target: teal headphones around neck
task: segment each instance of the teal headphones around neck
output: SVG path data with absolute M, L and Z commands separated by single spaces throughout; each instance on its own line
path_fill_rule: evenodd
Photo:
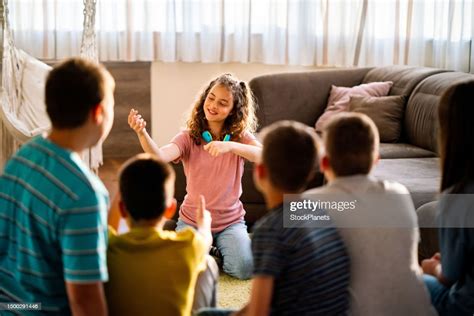
M 210 132 L 208 131 L 204 131 L 202 134 L 202 138 L 208 143 L 214 140 Z M 230 134 L 226 134 L 223 139 L 222 141 L 230 141 L 231 137 L 231 135 Z

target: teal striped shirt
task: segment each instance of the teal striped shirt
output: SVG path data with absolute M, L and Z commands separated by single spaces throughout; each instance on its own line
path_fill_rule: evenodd
M 26 144 L 9 160 L 0 179 L 0 302 L 41 303 L 43 312 L 55 312 L 62 315 L 70 313 L 66 291 L 65 282 L 78 283 L 89 283 L 108 280 L 106 260 L 108 193 L 101 181 L 88 169 L 77 154 L 59 147 L 47 139 L 39 136 Z

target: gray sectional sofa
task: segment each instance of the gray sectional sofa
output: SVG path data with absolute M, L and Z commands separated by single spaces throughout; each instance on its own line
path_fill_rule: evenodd
M 402 66 L 391 66 L 387 67 L 363 68 L 347 68 L 294 73 L 287 73 L 259 76 L 252 79 L 250 85 L 258 104 L 257 115 L 260 129 L 278 120 L 295 120 L 314 127 L 315 123 L 326 107 L 331 85 L 350 87 L 365 83 L 380 81 L 393 81 L 389 95 L 406 95 L 405 113 L 402 123 L 402 135 L 399 143 L 382 143 L 380 149 L 381 160 L 373 172 L 376 177 L 398 181 L 406 186 L 411 193 L 416 208 L 435 199 L 439 188 L 440 176 L 437 153 L 437 108 L 440 97 L 447 88 L 467 80 L 474 80 L 474 75 L 433 68 Z M 252 178 L 252 164 L 246 163 L 243 179 L 243 193 L 241 198 L 247 212 L 246 219 L 248 223 L 252 224 L 265 213 L 264 199 L 255 188 Z M 177 166 L 178 175 L 176 189 L 178 201 L 184 197 L 185 189 L 185 181 L 181 167 Z M 310 187 L 322 185 L 324 178 L 319 174 L 310 182 Z

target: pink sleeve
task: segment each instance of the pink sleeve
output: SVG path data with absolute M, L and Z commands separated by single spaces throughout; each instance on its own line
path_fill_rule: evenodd
M 252 133 L 248 132 L 244 132 L 241 137 L 240 142 L 244 144 L 249 144 L 253 142 L 254 141 L 258 141 L 254 135 Z
M 191 146 L 192 140 L 188 132 L 186 131 L 182 131 L 172 138 L 170 142 L 171 143 L 175 144 L 179 149 L 180 153 L 180 157 L 173 161 L 173 163 L 178 163 L 182 160 L 186 160 L 188 159 Z

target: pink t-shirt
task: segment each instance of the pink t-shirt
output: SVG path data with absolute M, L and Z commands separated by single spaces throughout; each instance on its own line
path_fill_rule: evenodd
M 187 193 L 181 206 L 179 211 L 180 219 L 189 224 L 195 226 L 196 224 L 196 210 L 201 193 L 205 197 L 206 203 L 206 208 L 210 211 L 212 218 L 212 233 L 223 231 L 227 227 L 243 220 L 245 213 L 243 205 L 239 199 L 242 193 L 242 185 L 241 181 L 244 169 L 244 158 L 232 153 L 222 154 L 215 158 L 202 148 L 207 143 L 203 140 L 201 145 L 196 145 L 192 139 L 188 131 L 182 131 L 173 138 L 170 142 L 177 145 L 180 151 L 180 157 L 175 162 L 183 161 L 187 184 L 186 189 Z M 256 139 L 251 133 L 244 133 L 240 141 L 246 145 Z

